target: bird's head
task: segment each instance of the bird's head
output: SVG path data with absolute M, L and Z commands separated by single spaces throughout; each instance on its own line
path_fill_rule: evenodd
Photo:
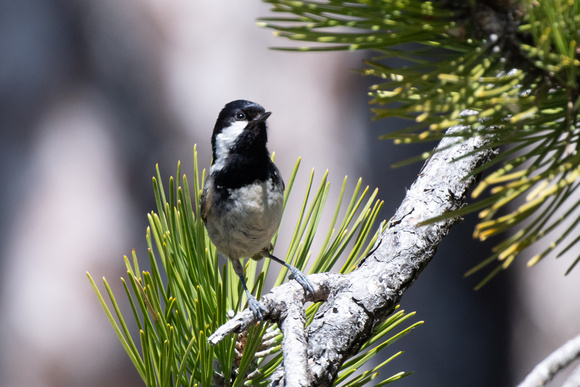
M 262 106 L 256 103 L 245 100 L 237 100 L 228 103 L 220 112 L 213 131 L 212 140 L 212 147 L 214 163 L 225 160 L 232 152 L 267 152 L 266 145 L 267 140 L 266 123 L 267 118 L 271 115 L 271 112 L 266 112 Z

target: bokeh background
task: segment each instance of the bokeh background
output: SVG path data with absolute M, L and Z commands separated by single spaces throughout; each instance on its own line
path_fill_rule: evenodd
M 155 208 L 151 182 L 157 162 L 164 176 L 174 175 L 178 159 L 186 173 L 192 173 L 193 146 L 197 143 L 201 166 L 209 166 L 211 153 L 209 141 L 217 114 L 226 102 L 240 98 L 254 100 L 272 111 L 269 145 L 284 176 L 288 177 L 297 157 L 303 157 L 297 192 L 301 192 L 311 167 L 320 175 L 329 167 L 333 191 L 328 204 L 336 203 L 336 192 L 346 174 L 352 188 L 359 175 L 367 185 L 380 188 L 379 197 L 385 201 L 383 219 L 391 216 L 420 169 L 420 163 L 393 170 L 390 165 L 436 145 L 397 146 L 377 139 L 378 135 L 406 124 L 396 120 L 371 122 L 367 92 L 372 81 L 350 70 L 364 67 L 362 60 L 372 53 L 287 53 L 268 49 L 290 44 L 255 26 L 256 17 L 268 15 L 268 6 L 257 0 L 0 0 L 0 167 L 3 175 L 0 202 L 0 386 L 143 386 L 113 332 L 85 276 L 87 270 L 97 279 L 105 276 L 120 295 L 122 291 L 118 278 L 126 274 L 122 258 L 134 249 L 146 266 L 146 214 Z M 463 279 L 463 273 L 489 254 L 489 248 L 470 239 L 475 217 L 469 217 L 443 242 L 436 257 L 403 299 L 403 307 L 427 322 L 395 345 L 389 355 L 402 348 L 406 352 L 384 371 L 391 374 L 404 370 L 417 372 L 398 386 L 510 386 L 523 378 L 539 360 L 577 333 L 579 318 L 577 304 L 580 269 L 563 278 L 570 261 L 550 259 L 531 270 L 525 269 L 523 260 L 477 293 L 472 290 L 478 278 Z M 282 227 L 278 248 L 285 247 L 284 229 L 292 229 L 292 208 Z

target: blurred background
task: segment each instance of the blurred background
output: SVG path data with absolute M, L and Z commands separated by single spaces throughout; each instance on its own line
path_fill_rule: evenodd
M 421 163 L 393 170 L 391 164 L 436 146 L 395 146 L 376 137 L 407 123 L 394 120 L 371 123 L 366 90 L 373 81 L 350 70 L 363 67 L 362 59 L 372 53 L 287 53 L 268 49 L 290 43 L 272 36 L 271 31 L 255 27 L 256 17 L 268 15 L 268 6 L 257 0 L 85 0 L 0 0 L 0 165 L 3 175 L 0 203 L 0 385 L 5 387 L 38 386 L 139 386 L 143 385 L 109 324 L 85 275 L 88 270 L 97 281 L 104 275 L 118 295 L 123 293 L 119 277 L 126 275 L 122 257 L 135 249 L 145 266 L 147 259 L 145 239 L 146 214 L 155 208 L 151 180 L 158 162 L 164 178 L 174 175 L 179 159 L 185 173 L 192 174 L 193 146 L 197 143 L 201 167 L 210 166 L 210 135 L 218 113 L 225 103 L 238 98 L 253 100 L 271 111 L 269 147 L 286 179 L 298 157 L 303 159 L 296 192 L 300 192 L 312 167 L 321 175 L 329 167 L 332 192 L 328 204 L 333 207 L 343 176 L 349 175 L 351 189 L 359 176 L 385 201 L 382 217 L 389 219 L 420 169 Z M 564 277 L 569 261 L 550 259 L 529 271 L 521 260 L 479 292 L 471 290 L 479 278 L 463 279 L 463 273 L 489 254 L 489 248 L 470 239 L 475 217 L 468 217 L 441 245 L 437 255 L 403 299 L 402 307 L 427 322 L 387 351 L 388 356 L 403 348 L 406 353 L 386 368 L 384 372 L 416 371 L 398 386 L 508 386 L 520 381 L 535 364 L 576 334 L 579 320 L 577 303 L 580 269 Z M 292 208 L 283 223 L 278 248 L 287 247 L 283 229 L 292 229 Z

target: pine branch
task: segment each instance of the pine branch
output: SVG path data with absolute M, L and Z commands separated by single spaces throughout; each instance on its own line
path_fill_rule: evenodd
M 577 218 L 580 203 L 574 194 L 580 184 L 580 156 L 577 151 L 580 141 L 580 51 L 577 46 L 580 23 L 580 7 L 578 2 L 539 2 L 534 0 L 498 1 L 347 0 L 266 0 L 276 17 L 262 17 L 258 25 L 275 30 L 274 34 L 293 42 L 306 42 L 306 46 L 292 45 L 281 49 L 299 51 L 370 50 L 375 55 L 360 72 L 378 80 L 370 89 L 372 110 L 375 119 L 398 117 L 409 120 L 410 126 L 381 136 L 397 143 L 407 143 L 440 140 L 449 127 L 461 125 L 464 138 L 481 135 L 483 130 L 496 137 L 489 147 L 506 147 L 506 151 L 492 163 L 480 168 L 500 167 L 474 190 L 474 197 L 489 189 L 490 196 L 465 209 L 461 213 L 479 211 L 480 220 L 473 237 L 480 240 L 513 230 L 512 235 L 494 247 L 494 254 L 468 272 L 473 273 L 495 263 L 496 267 L 476 286 L 481 287 L 502 269 L 507 269 L 523 251 L 541 240 L 548 240 L 547 247 L 528 260 L 528 266 L 533 266 L 549 255 L 572 253 L 580 240 L 574 237 L 580 223 L 571 220 Z M 398 164 L 426 159 L 431 153 L 425 153 Z M 580 256 L 575 255 L 566 275 L 580 262 Z M 394 57 L 400 65 L 391 66 Z
M 553 379 L 555 375 L 567 366 L 572 362 L 580 358 L 580 335 L 570 340 L 551 354 L 544 360 L 534 367 L 531 373 L 527 375 L 525 379 L 520 383 L 518 387 L 532 387 L 545 385 Z M 575 375 L 575 376 L 578 381 L 578 375 Z M 579 373 L 576 370 L 575 374 Z
M 460 219 L 456 218 L 421 226 L 421 222 L 438 215 L 461 208 L 465 203 L 468 192 L 476 181 L 471 172 L 495 155 L 494 151 L 484 146 L 491 140 L 483 136 L 462 140 L 452 135 L 464 128 L 454 127 L 447 132 L 450 136 L 443 139 L 438 146 L 438 151 L 428 160 L 394 216 L 381 234 L 374 250 L 366 258 L 358 269 L 346 275 L 327 273 L 308 276 L 316 291 L 312 298 L 294 297 L 293 293 L 301 290 L 293 281 L 278 287 L 262 298 L 261 302 L 268 311 L 267 316 L 280 324 L 284 330 L 286 311 L 307 301 L 323 301 L 318 312 L 307 329 L 308 355 L 308 386 L 331 386 L 342 364 L 361 349 L 362 345 L 372 336 L 373 330 L 392 313 L 402 296 L 433 257 L 438 245 Z M 214 345 L 228 334 L 246 329 L 256 322 L 251 311 L 243 311 L 216 331 L 208 340 Z M 296 385 L 294 379 L 303 369 L 296 370 L 289 364 L 285 364 L 286 385 Z M 297 340 L 296 353 L 303 351 L 302 340 Z M 284 337 L 285 342 L 293 342 L 293 338 Z
M 573 371 L 572 373 L 564 383 L 561 387 L 576 387 L 580 385 L 580 366 L 577 366 Z

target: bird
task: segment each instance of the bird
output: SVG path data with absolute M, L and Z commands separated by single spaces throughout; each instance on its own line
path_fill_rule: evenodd
M 262 320 L 264 309 L 248 289 L 241 260 L 248 257 L 257 260 L 266 257 L 287 267 L 291 273 L 290 278 L 296 280 L 307 293 L 314 294 L 313 286 L 306 276 L 297 268 L 272 255 L 272 238 L 280 226 L 283 210 L 285 184 L 279 170 L 272 161 L 267 146 L 267 119 L 272 115 L 259 104 L 246 100 L 236 100 L 226 104 L 219 114 L 214 127 L 211 139 L 212 151 L 212 162 L 203 189 L 200 204 L 200 213 L 209 237 L 218 250 L 230 260 L 247 296 L 249 307 L 257 319 Z

